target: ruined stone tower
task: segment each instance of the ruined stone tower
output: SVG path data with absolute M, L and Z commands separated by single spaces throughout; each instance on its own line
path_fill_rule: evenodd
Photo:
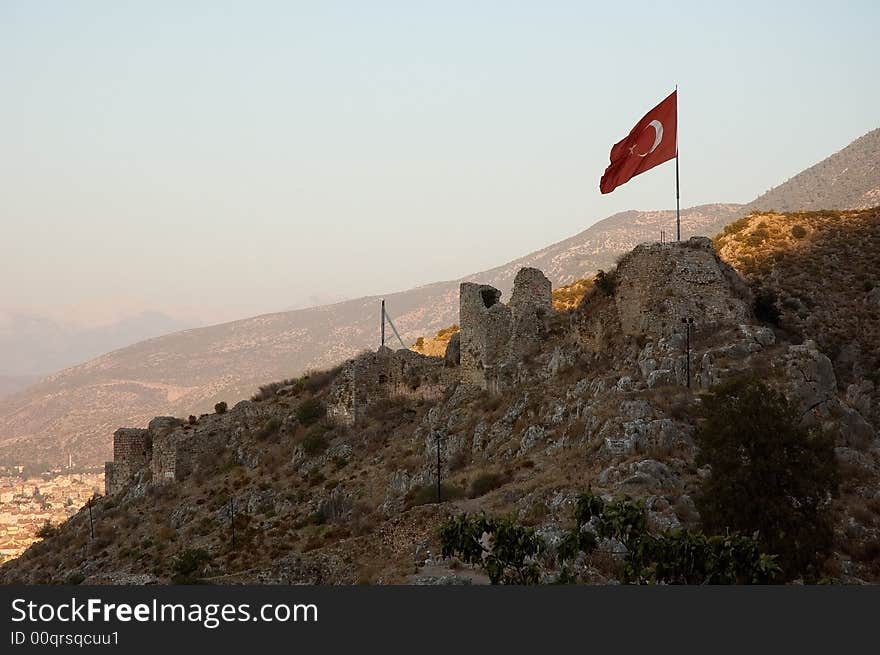
M 502 384 L 507 369 L 515 365 L 518 359 L 538 344 L 546 329 L 548 320 L 552 312 L 551 295 L 551 283 L 540 270 L 533 268 L 522 268 L 515 278 L 510 304 L 506 305 L 500 302 L 501 292 L 493 286 L 462 282 L 460 289 L 460 357 L 462 382 L 495 390 Z
M 620 260 L 616 274 L 617 284 L 615 300 L 622 333 L 628 335 L 650 335 L 665 336 L 681 329 L 681 318 L 693 318 L 695 325 L 735 325 L 748 322 L 751 316 L 747 287 L 735 271 L 717 257 L 710 240 L 706 237 L 693 237 L 686 242 L 641 244 Z

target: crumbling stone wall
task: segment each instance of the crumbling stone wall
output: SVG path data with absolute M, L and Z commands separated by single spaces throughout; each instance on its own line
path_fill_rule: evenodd
M 450 375 L 444 364 L 444 359 L 422 355 L 413 351 L 404 349 L 393 351 L 386 347 L 381 347 L 374 353 L 366 353 L 348 362 L 336 379 L 327 396 L 327 406 L 328 416 L 341 423 L 351 425 L 371 405 L 380 400 L 395 396 L 426 399 L 440 398 L 450 381 Z
M 510 304 L 506 305 L 500 302 L 501 292 L 492 286 L 463 282 L 460 286 L 460 374 L 462 382 L 496 390 L 503 385 L 505 371 L 539 343 L 546 332 L 548 320 L 552 313 L 551 283 L 539 269 L 522 268 L 515 278 Z
M 537 268 L 522 268 L 515 277 L 510 304 L 512 318 L 510 356 L 519 358 L 535 349 L 541 342 L 547 331 L 549 318 L 553 312 L 552 301 L 552 286 L 550 280 Z
M 667 335 L 681 330 L 682 318 L 693 318 L 696 326 L 717 325 L 734 325 L 750 322 L 751 312 L 744 284 L 739 289 L 736 284 L 739 275 L 718 258 L 709 239 L 705 237 L 693 237 L 686 242 L 641 244 L 623 258 L 617 266 L 615 300 L 622 333 L 628 335 Z
M 148 465 L 152 443 L 152 439 L 148 429 L 130 428 L 119 428 L 113 436 L 114 461 L 105 463 L 105 494 L 112 494 L 133 480 L 136 474 Z

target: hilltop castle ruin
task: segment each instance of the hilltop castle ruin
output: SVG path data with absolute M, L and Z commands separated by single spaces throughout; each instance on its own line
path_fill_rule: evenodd
M 349 425 L 356 423 L 371 406 L 396 396 L 436 401 L 457 385 L 467 385 L 499 394 L 516 382 L 518 371 L 548 340 L 549 329 L 556 313 L 552 305 L 550 280 L 537 268 L 522 268 L 516 276 L 509 303 L 503 304 L 500 291 L 492 286 L 467 282 L 460 285 L 460 331 L 449 343 L 444 357 L 431 357 L 404 349 L 393 351 L 385 346 L 349 360 L 340 370 L 324 398 L 327 414 L 335 421 Z M 600 352 L 620 336 L 656 339 L 659 345 L 682 332 L 682 319 L 693 319 L 694 326 L 736 326 L 751 321 L 749 289 L 734 270 L 718 258 L 709 239 L 696 236 L 685 242 L 641 244 L 621 259 L 609 282 L 614 292 L 593 291 L 611 296 L 597 310 L 584 310 L 578 322 L 569 322 L 565 338 L 583 353 Z M 199 457 L 217 446 L 215 432 L 200 429 L 198 437 L 178 418 L 157 416 L 146 429 L 120 428 L 114 435 L 114 461 L 106 463 L 106 492 L 111 495 L 133 481 L 139 474 L 148 472 L 152 484 L 170 483 L 184 478 L 192 471 Z M 648 387 L 657 384 L 682 384 L 683 354 L 678 343 L 676 351 L 661 358 L 657 350 L 643 355 L 639 362 Z M 255 403 L 243 400 L 231 412 L 240 417 L 239 432 L 261 417 Z

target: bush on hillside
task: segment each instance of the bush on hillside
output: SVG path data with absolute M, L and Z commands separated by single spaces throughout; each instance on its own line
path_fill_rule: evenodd
M 295 414 L 298 421 L 305 426 L 309 426 L 315 423 L 326 415 L 326 408 L 322 402 L 317 398 L 312 397 L 305 400 L 297 407 Z
M 763 322 L 775 325 L 779 325 L 780 315 L 780 311 L 777 305 L 777 293 L 772 289 L 767 287 L 763 287 L 756 290 L 754 294 L 753 310 L 756 317 Z
M 791 229 L 791 235 L 796 239 L 800 240 L 807 236 L 808 232 L 803 226 L 798 224 L 799 225 L 794 225 Z
M 695 436 L 699 449 L 697 463 L 712 468 L 696 500 L 705 528 L 716 531 L 733 530 L 748 534 L 757 533 L 763 548 L 776 554 L 787 578 L 803 575 L 814 578 L 830 552 L 832 532 L 829 510 L 831 497 L 837 493 L 838 473 L 833 441 L 829 435 L 809 432 L 798 425 L 799 418 L 796 410 L 783 395 L 756 379 L 740 378 L 721 385 L 705 397 L 703 404 L 703 420 Z

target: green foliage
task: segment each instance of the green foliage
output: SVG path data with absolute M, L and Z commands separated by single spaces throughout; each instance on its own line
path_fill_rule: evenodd
M 777 305 L 777 294 L 773 289 L 766 287 L 762 287 L 754 291 L 754 300 L 753 309 L 756 317 L 761 321 L 775 325 L 779 325 L 780 311 Z
M 197 424 L 198 420 L 198 418 L 194 415 L 189 415 L 188 420 L 188 424 L 193 425 Z
M 532 529 L 517 525 L 511 517 L 496 518 L 463 514 L 449 519 L 441 526 L 440 535 L 443 557 L 457 556 L 467 563 L 481 567 L 487 574 L 492 584 L 537 584 L 540 580 L 541 571 L 537 558 L 546 546 L 543 539 Z
M 682 529 L 669 530 L 650 535 L 647 529 L 647 515 L 641 503 L 628 500 L 607 501 L 591 493 L 585 493 L 578 498 L 575 509 L 575 528 L 564 538 L 558 556 L 564 561 L 572 559 L 581 551 L 589 553 L 596 549 L 596 539 L 614 539 L 622 544 L 626 551 L 622 573 L 625 582 L 677 584 L 734 584 L 769 583 L 779 571 L 774 557 L 760 552 L 756 535 L 748 537 L 737 534 L 726 534 L 722 536 L 707 536 L 701 532 Z
M 259 440 L 267 440 L 278 432 L 282 424 L 281 418 L 277 416 L 273 416 L 264 423 L 256 434 L 256 438 Z
M 196 549 L 187 549 L 180 552 L 174 560 L 172 582 L 175 584 L 197 584 L 204 571 L 205 566 L 209 564 L 211 560 L 211 555 L 204 549 L 198 548 Z
M 310 456 L 316 455 L 322 452 L 327 448 L 328 444 L 326 437 L 326 429 L 320 425 L 314 425 L 308 430 L 301 443 L 301 445 L 305 453 Z
M 85 575 L 78 571 L 74 571 L 67 576 L 65 580 L 65 584 L 70 585 L 78 585 L 82 583 L 85 579 Z
M 275 397 L 280 389 L 286 387 L 291 387 L 290 395 L 297 395 L 305 388 L 302 379 L 298 378 L 290 378 L 263 385 L 261 385 L 256 393 L 252 395 L 251 400 L 257 402 L 265 400 L 269 400 Z
M 612 296 L 616 288 L 616 277 L 613 272 L 606 272 L 600 269 L 597 273 L 593 280 L 595 287 L 608 296 Z
M 59 530 L 57 526 L 52 525 L 50 521 L 46 519 L 42 527 L 36 532 L 36 536 L 44 539 L 52 537 L 58 534 Z
M 298 406 L 295 412 L 296 417 L 300 423 L 306 426 L 312 425 L 322 418 L 326 413 L 326 408 L 318 398 L 313 397 L 305 400 Z
M 678 529 L 649 534 L 647 527 L 647 516 L 643 504 L 626 499 L 607 501 L 589 492 L 576 499 L 575 525 L 562 539 L 556 549 L 556 558 L 559 568 L 556 583 L 573 583 L 577 578 L 568 566 L 582 553 L 590 554 L 596 551 L 600 540 L 613 540 L 623 545 L 624 551 L 620 574 L 624 582 L 645 584 L 765 584 L 773 581 L 780 572 L 775 556 L 762 553 L 757 535 L 727 534 L 709 537 L 699 531 Z M 464 515 L 448 519 L 439 529 L 444 558 L 455 554 L 467 563 L 483 568 L 493 584 L 536 584 L 542 577 L 546 545 L 533 529 L 516 525 L 511 518 L 496 518 Z
M 706 529 L 719 531 L 728 529 L 750 534 L 758 533 L 763 549 L 777 554 L 787 579 L 803 574 L 818 577 L 820 566 L 830 552 L 832 533 L 829 510 L 831 496 L 836 494 L 839 474 L 830 435 L 811 433 L 799 427 L 797 411 L 782 395 L 755 379 L 744 378 L 732 381 L 718 387 L 703 399 L 704 420 L 697 431 L 696 440 L 700 450 L 696 463 L 711 466 L 711 473 L 696 500 Z
M 224 400 L 215 404 L 214 409 L 217 414 L 223 414 L 227 412 L 228 406 Z
M 418 487 L 410 491 L 407 495 L 407 505 L 411 507 L 433 503 L 437 503 L 437 487 L 436 482 Z M 456 499 L 462 498 L 464 494 L 462 489 L 447 483 L 441 483 L 441 494 L 443 502 Z
M 757 535 L 748 536 L 733 534 L 707 536 L 701 532 L 678 529 L 663 533 L 660 537 L 650 536 L 640 543 L 639 559 L 645 564 L 641 574 L 653 582 L 662 582 L 668 584 L 767 584 L 775 578 L 780 570 L 775 557 L 761 552 Z
M 503 485 L 509 481 L 510 476 L 504 473 L 494 472 L 488 472 L 480 475 L 471 482 L 469 493 L 470 498 L 475 498 L 483 495 Z

